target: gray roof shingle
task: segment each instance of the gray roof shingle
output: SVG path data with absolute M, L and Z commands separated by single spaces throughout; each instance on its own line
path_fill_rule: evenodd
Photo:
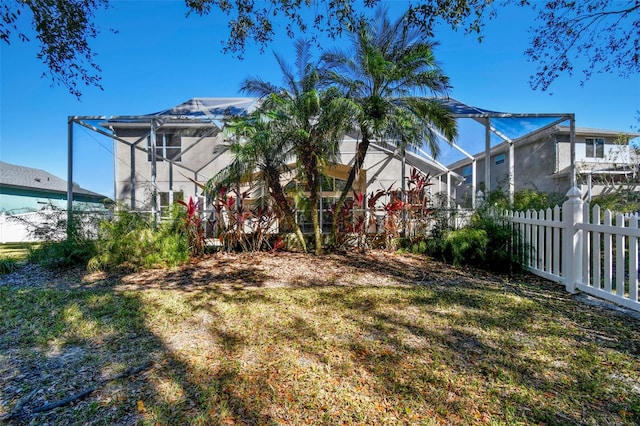
M 67 193 L 67 182 L 44 170 L 10 164 L 0 161 L 0 186 L 28 189 L 59 193 Z M 74 194 L 83 195 L 95 198 L 108 198 L 100 194 L 75 186 L 73 189 Z

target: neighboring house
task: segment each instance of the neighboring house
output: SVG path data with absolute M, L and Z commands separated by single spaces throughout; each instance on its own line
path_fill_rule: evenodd
M 215 152 L 215 147 L 225 142 L 226 136 L 222 130 L 225 117 L 249 113 L 255 108 L 256 100 L 252 98 L 196 98 L 168 110 L 144 116 L 111 118 L 100 125 L 111 130 L 116 141 L 116 199 L 134 210 L 161 211 L 177 200 L 187 200 L 192 197 L 201 199 L 202 190 L 195 182 L 203 183 L 212 178 L 230 162 L 229 154 Z M 412 166 L 431 176 L 446 173 L 446 168 L 421 152 L 407 152 L 404 158 L 393 144 L 381 142 L 371 145 L 362 171 L 354 184 L 354 190 L 367 193 L 388 187 L 401 188 L 404 176 L 409 176 Z M 356 135 L 345 137 L 341 145 L 341 163 L 327 170 L 328 178 L 323 186 L 321 209 L 325 209 L 338 198 L 351 166 L 359 142 Z
M 38 219 L 27 219 L 38 217 L 37 213 L 47 209 L 65 211 L 67 207 L 67 182 L 43 170 L 0 162 L 0 242 L 9 242 L 26 241 L 30 239 L 28 229 L 24 226 L 25 222 L 31 222 Z M 74 185 L 73 192 L 74 203 L 81 209 L 104 209 L 104 202 L 107 197 Z
M 557 125 L 545 130 L 513 141 L 513 159 L 510 158 L 510 142 L 504 142 L 490 149 L 489 190 L 500 189 L 508 193 L 510 186 L 510 169 L 513 168 L 512 188 L 516 192 L 523 189 L 533 189 L 541 192 L 565 194 L 571 188 L 571 160 L 570 127 Z M 639 191 L 638 168 L 640 160 L 630 141 L 640 135 L 635 133 L 577 127 L 575 131 L 575 149 L 576 181 L 585 199 L 600 194 L 614 183 L 622 181 L 631 182 Z M 471 206 L 473 187 L 473 170 L 476 170 L 476 190 L 487 187 L 485 169 L 485 152 L 473 155 L 473 160 L 468 158 L 449 165 L 450 169 L 464 177 L 465 181 L 457 191 L 456 202 L 463 206 Z

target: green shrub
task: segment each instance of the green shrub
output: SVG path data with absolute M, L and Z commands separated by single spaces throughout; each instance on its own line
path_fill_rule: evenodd
M 522 250 L 521 244 L 513 244 L 521 240 L 515 231 L 509 226 L 498 219 L 492 216 L 481 214 L 476 214 L 473 218 L 471 224 L 471 228 L 484 230 L 488 237 L 488 241 L 482 267 L 485 269 L 497 272 L 513 272 L 521 268 L 521 262 L 518 260 L 522 258 L 519 252 Z
M 603 211 L 607 209 L 619 213 L 631 213 L 640 211 L 640 192 L 628 189 L 621 186 L 613 192 L 596 196 L 592 198 L 591 205 L 599 205 Z
M 426 254 L 427 250 L 427 244 L 426 240 L 422 239 L 418 241 L 413 242 L 411 248 L 411 252 L 414 254 Z
M 29 262 L 38 264 L 49 269 L 68 268 L 79 265 L 85 265 L 96 254 L 96 241 L 86 230 L 86 229 L 80 221 L 71 223 L 68 229 L 58 231 L 63 233 L 66 232 L 66 239 L 47 241 L 30 250 L 27 256 Z M 57 224 L 66 228 L 66 220 Z
M 514 201 L 513 210 L 519 211 L 536 210 L 534 211 L 545 210 L 548 208 L 554 208 L 556 205 L 561 207 L 566 199 L 566 195 L 559 193 L 546 193 L 531 189 L 523 189 L 514 193 Z
M 430 238 L 425 241 L 426 243 L 425 254 L 435 259 L 445 260 L 444 254 L 445 244 L 445 237 L 448 232 L 442 232 L 439 237 Z
M 508 210 L 512 208 L 509 199 L 509 194 L 502 189 L 503 188 L 498 187 L 498 188 L 485 194 L 484 197 L 484 203 L 480 208 L 491 208 L 495 209 L 499 211 Z
M 495 272 L 515 272 L 521 268 L 520 260 L 523 256 L 518 253 L 522 250 L 521 244 L 516 244 L 519 240 L 518 235 L 514 236 L 511 227 L 486 212 L 476 212 L 467 228 L 456 230 L 448 230 L 441 233 L 438 238 L 429 238 L 422 244 L 411 246 L 411 251 L 416 250 L 420 253 L 425 253 L 434 258 L 459 266 L 473 266 Z
M 16 271 L 19 267 L 21 262 L 17 259 L 12 257 L 8 257 L 2 256 L 4 257 L 0 257 L 0 275 L 7 274 Z
M 181 231 L 180 223 L 181 217 L 177 215 L 170 219 L 157 225 L 151 215 L 139 214 L 123 210 L 118 212 L 114 220 L 101 223 L 99 239 L 97 243 L 97 254 L 90 261 L 88 266 L 92 270 L 132 269 L 134 270 L 157 267 L 171 267 L 179 265 L 189 260 L 189 240 L 187 234 Z
M 79 265 L 85 265 L 95 255 L 95 242 L 87 240 L 77 240 L 72 238 L 67 240 L 59 241 L 46 242 L 42 244 L 36 249 L 29 253 L 28 260 L 32 263 L 36 263 L 48 269 L 69 268 Z
M 495 209 L 499 211 L 507 210 L 524 211 L 533 210 L 537 211 L 555 207 L 556 205 L 561 206 L 566 200 L 566 195 L 559 193 L 547 193 L 532 189 L 522 189 L 514 193 L 514 200 L 513 204 L 510 203 L 508 193 L 499 188 L 488 193 L 485 197 L 486 202 L 484 207 Z
M 394 240 L 399 253 L 425 254 L 428 254 L 428 244 L 429 240 L 419 237 L 415 237 L 411 239 L 406 237 L 402 238 L 398 238 Z
M 466 265 L 479 266 L 483 265 L 484 263 L 489 238 L 486 231 L 482 229 L 464 228 L 463 229 L 451 231 L 446 236 L 444 242 L 444 256 L 446 260 L 456 266 Z

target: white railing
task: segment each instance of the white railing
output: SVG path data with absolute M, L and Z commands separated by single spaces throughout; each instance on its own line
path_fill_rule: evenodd
M 575 188 L 568 193 L 569 200 L 561 208 L 524 212 L 506 212 L 506 218 L 511 224 L 517 239 L 514 245 L 523 262 L 524 267 L 531 272 L 550 280 L 564 284 L 567 291 L 574 293 L 578 290 L 616 303 L 640 312 L 639 289 L 639 261 L 638 242 L 640 238 L 639 220 L 637 215 L 626 216 L 606 210 L 603 213 L 597 205 L 592 208 L 581 200 L 579 191 Z

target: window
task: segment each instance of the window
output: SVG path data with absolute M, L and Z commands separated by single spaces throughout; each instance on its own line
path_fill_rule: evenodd
M 156 161 L 161 161 L 170 160 L 180 162 L 181 160 L 181 138 L 179 135 L 168 133 L 156 133 Z M 151 144 L 151 138 L 150 135 L 147 139 L 147 152 L 148 162 L 152 161 Z
M 495 157 L 495 164 L 498 165 L 503 164 L 505 161 L 505 154 L 500 154 Z
M 160 203 L 159 208 L 164 212 L 170 209 L 171 205 L 170 200 L 170 192 L 159 192 L 159 199 Z M 173 191 L 173 196 L 172 196 L 174 204 L 177 200 L 184 201 L 184 195 L 182 191 Z
M 470 165 L 466 166 L 464 166 L 462 170 L 462 176 L 464 177 L 465 181 L 465 183 L 470 184 L 472 181 L 472 166 Z
M 604 138 L 586 138 L 586 157 L 597 158 L 604 158 Z
M 339 192 L 343 190 L 346 185 L 346 180 L 341 179 L 328 176 L 322 176 L 322 192 Z

